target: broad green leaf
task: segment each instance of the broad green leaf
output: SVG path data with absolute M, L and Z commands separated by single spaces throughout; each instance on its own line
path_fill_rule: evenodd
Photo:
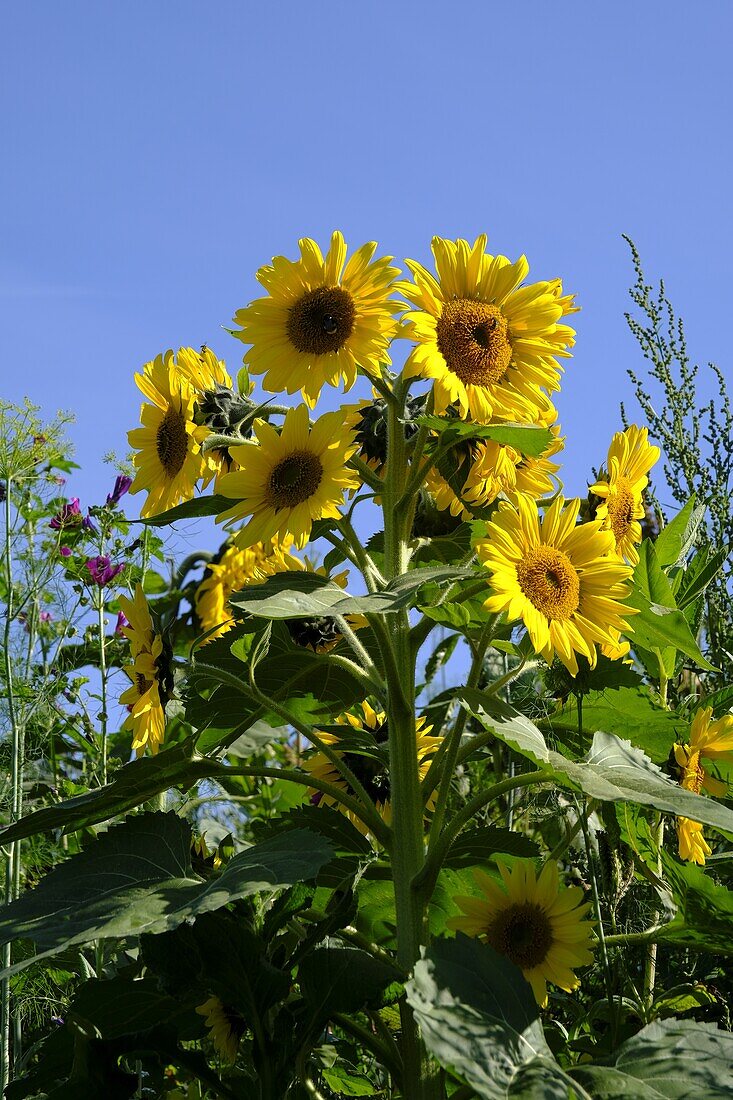
M 670 853 L 664 851 L 661 856 L 665 881 L 669 884 L 678 912 L 672 923 L 664 931 L 664 939 L 687 944 L 728 955 L 733 954 L 733 891 L 715 883 L 701 867 L 675 859 Z
M 378 1008 L 395 1001 L 403 991 L 394 967 L 359 948 L 335 938 L 328 937 L 301 961 L 298 971 L 298 981 L 303 995 L 314 1018 L 325 1021 L 338 1012 L 350 1013 L 360 1011 L 365 1007 Z
M 657 764 L 666 763 L 674 743 L 684 739 L 688 726 L 678 715 L 655 704 L 647 690 L 635 686 L 611 691 L 592 692 L 583 698 L 582 706 L 583 728 L 589 731 L 600 729 L 612 730 L 616 736 L 633 741 Z M 562 741 L 578 753 L 584 751 L 578 740 L 576 701 L 571 698 L 559 706 L 556 712 L 539 724 L 559 735 Z
M 548 748 L 540 730 L 528 719 L 500 701 L 479 691 L 463 690 L 461 697 L 477 720 L 501 739 L 544 769 L 552 768 L 558 782 L 584 792 L 587 796 L 601 801 L 620 802 L 629 801 L 702 822 L 724 832 L 733 832 L 733 811 L 712 799 L 685 790 L 663 773 L 640 749 L 614 735 L 596 731 L 586 761 L 575 762 Z
M 643 602 L 628 601 L 634 606 L 642 607 L 648 604 L 656 604 L 671 609 L 677 608 L 669 579 L 661 567 L 655 548 L 655 544 L 652 540 L 648 539 L 642 542 L 639 552 L 639 561 L 634 569 L 633 580 L 634 590 L 643 597 Z
M 651 1023 L 615 1052 L 612 1065 L 603 1066 L 577 1064 L 569 1072 L 590 1094 L 594 1100 L 693 1100 L 721 1100 L 733 1096 L 733 1033 L 717 1029 L 715 1025 L 676 1020 Z
M 467 523 L 461 523 L 455 530 L 448 534 L 416 540 L 417 546 L 412 559 L 416 564 L 443 563 L 448 565 L 465 558 L 471 547 L 471 529 Z
M 378 1090 L 366 1076 L 360 1071 L 346 1067 L 341 1063 L 336 1063 L 332 1067 L 321 1070 L 322 1075 L 328 1086 L 339 1097 L 353 1097 L 362 1098 L 377 1095 Z M 379 1093 L 383 1093 L 380 1088 Z
M 695 498 L 694 493 L 681 510 L 660 532 L 654 544 L 659 564 L 664 567 L 682 564 L 693 545 L 697 531 L 704 517 L 705 511 L 705 505 L 695 505 Z
M 657 649 L 664 651 L 669 647 L 693 659 L 700 668 L 715 671 L 701 652 L 683 612 L 677 609 L 671 583 L 659 564 L 653 541 L 647 539 L 642 542 L 640 549 L 640 558 L 633 575 L 633 587 L 627 603 L 641 612 L 631 618 L 629 636 L 633 646 L 635 642 L 643 648 L 652 652 Z M 674 659 L 673 654 L 671 659 L 672 667 Z
M 475 575 L 472 570 L 445 566 L 427 566 L 413 569 L 390 582 L 383 591 L 360 596 L 351 596 L 329 579 L 310 573 L 291 572 L 273 575 L 260 585 L 252 585 L 230 597 L 230 602 L 233 606 L 258 617 L 270 619 L 293 619 L 341 615 L 395 612 L 410 605 L 419 589 L 426 584 L 444 584 Z
M 549 430 L 540 426 L 511 423 L 482 425 L 455 419 L 450 419 L 434 415 L 417 418 L 418 423 L 423 424 L 440 434 L 441 445 L 472 439 L 492 440 L 498 443 L 510 446 L 515 450 L 527 456 L 538 457 L 546 450 L 553 438 Z
M 681 984 L 666 991 L 654 1000 L 652 1009 L 656 1017 L 663 1019 L 717 1003 L 718 998 L 706 988 L 701 985 Z
M 485 1100 L 504 1100 L 508 1097 L 542 1096 L 549 1100 L 568 1100 L 568 1083 L 547 1045 L 534 996 L 521 971 L 505 957 L 477 941 L 460 935 L 454 940 L 439 940 L 426 950 L 406 988 L 407 998 L 418 1020 L 426 1046 L 439 1063 L 463 1079 Z M 541 1081 L 543 1092 L 536 1092 Z
M 185 1004 L 161 991 L 156 980 L 149 978 L 134 980 L 118 975 L 110 980 L 103 981 L 93 980 L 85 982 L 80 986 L 68 1011 L 76 1018 L 84 1020 L 103 1040 L 113 1040 L 123 1036 L 143 1033 L 184 1015 L 191 1010 Z
M 531 858 L 539 854 L 538 845 L 527 837 L 506 828 L 491 825 L 479 827 L 462 832 L 453 843 L 443 864 L 448 867 L 467 867 L 485 863 L 496 853 L 504 853 L 519 857 Z
M 219 514 L 232 507 L 235 501 L 229 498 L 219 495 L 194 497 L 190 500 L 156 515 L 135 521 L 154 527 L 160 527 L 170 525 L 180 520 L 214 516 Z
M 183 922 L 255 893 L 275 890 L 312 877 L 331 858 L 332 849 L 323 838 L 302 829 L 280 834 L 233 857 L 220 876 L 205 881 L 193 872 L 190 855 L 191 833 L 189 825 L 175 814 L 144 813 L 113 827 L 80 853 L 55 867 L 35 889 L 0 911 L 0 944 L 16 939 L 33 939 L 40 949 L 39 954 L 23 960 L 4 973 L 13 973 L 66 947 L 98 939 L 115 938 L 168 931 Z

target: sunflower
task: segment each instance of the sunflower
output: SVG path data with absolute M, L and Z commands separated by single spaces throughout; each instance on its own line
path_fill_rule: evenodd
M 688 745 L 676 744 L 674 748 L 675 759 L 680 769 L 680 785 L 685 789 L 698 794 L 703 791 L 715 797 L 723 797 L 727 792 L 726 784 L 710 775 L 702 764 L 702 760 L 714 761 L 723 758 L 733 763 L 733 715 L 727 715 L 716 721 L 712 721 L 712 708 L 708 707 L 697 711 L 690 727 L 690 740 Z M 677 821 L 679 855 L 683 859 L 702 865 L 712 850 L 703 837 L 703 824 L 680 816 Z
M 604 529 L 609 529 L 613 532 L 617 554 L 635 566 L 639 560 L 637 545 L 643 536 L 640 521 L 645 518 L 645 507 L 643 501 L 643 492 L 649 481 L 647 475 L 660 456 L 660 449 L 648 443 L 648 429 L 632 425 L 624 431 L 614 434 L 608 453 L 606 466 L 608 480 L 599 480 L 590 487 L 590 492 L 604 500 L 596 509 L 596 518 L 603 522 Z
M 202 393 L 211 390 L 216 390 L 218 386 L 232 389 L 232 380 L 226 368 L 224 361 L 217 358 L 213 351 L 204 344 L 199 351 L 190 347 L 183 347 L 179 349 L 176 359 L 180 373 L 189 380 L 196 390 Z
M 353 435 L 344 425 L 341 411 L 323 414 L 310 429 L 307 406 L 301 405 L 288 411 L 280 432 L 263 420 L 255 420 L 254 431 L 258 442 L 232 447 L 231 452 L 240 469 L 221 477 L 220 492 L 238 502 L 217 517 L 217 522 L 230 524 L 250 516 L 249 522 L 235 537 L 236 544 L 241 548 L 291 533 L 299 549 L 308 541 L 313 521 L 322 518 L 339 518 L 339 507 L 343 502 L 345 492 L 358 487 L 359 477 L 345 466 L 354 449 Z
M 121 611 L 127 620 L 127 624 L 120 628 L 121 633 L 127 638 L 130 643 L 132 653 L 136 654 L 143 650 L 151 651 L 155 635 L 155 630 L 152 618 L 142 585 L 138 583 L 132 597 L 121 595 L 118 600 Z
M 130 713 L 122 728 L 132 733 L 132 750 L 140 757 L 148 746 L 154 756 L 165 738 L 165 703 L 169 694 L 166 675 L 163 670 L 167 664 L 162 639 L 156 635 L 151 650 L 138 651 L 130 665 L 124 666 L 123 670 L 130 680 L 132 685 L 120 696 L 120 703 L 128 708 Z
M 142 586 L 138 583 L 132 598 L 121 596 L 119 600 L 121 609 L 129 622 L 121 629 L 130 644 L 131 662 L 123 670 L 132 684 L 121 694 L 119 702 L 130 712 L 122 728 L 132 731 L 132 750 L 140 757 L 148 745 L 155 755 L 164 739 L 165 725 L 165 705 L 171 694 L 173 686 L 170 668 L 170 648 L 156 631 Z
M 374 241 L 360 247 L 345 265 L 347 248 L 342 233 L 335 231 L 325 260 L 316 242 L 308 238 L 299 240 L 300 259 L 294 262 L 280 255 L 257 272 L 257 278 L 269 294 L 237 312 L 234 319 L 242 330 L 233 334 L 251 347 L 243 357 L 255 375 L 265 372 L 264 387 L 268 391 L 294 393 L 299 389 L 309 406 L 314 407 L 324 383 L 337 386 L 343 378 L 345 391 L 354 384 L 358 366 L 371 374 L 380 375 L 380 364 L 391 364 L 387 349 L 399 326 L 393 315 L 405 308 L 389 297 L 398 269 L 390 266 L 391 256 L 372 261 L 377 245 Z
M 245 1021 L 236 1010 L 224 1005 L 222 1001 L 216 996 L 212 996 L 196 1008 L 197 1013 L 206 1017 L 205 1023 L 210 1031 L 210 1037 L 216 1050 L 223 1060 L 229 1063 L 235 1063 L 240 1041 L 246 1030 Z
M 155 515 L 193 497 L 196 481 L 206 474 L 207 464 L 200 451 L 200 441 L 208 433 L 195 424 L 195 391 L 189 379 L 183 375 L 176 364 L 172 350 L 144 365 L 143 373 L 135 375 L 136 384 L 148 401 L 141 406 L 141 427 L 128 432 L 128 442 L 137 451 L 132 460 L 138 471 L 129 491 L 133 494 L 144 489 L 148 491 L 148 497 L 141 511 L 141 517 Z
M 301 569 L 303 564 L 289 552 L 293 537 L 287 536 L 282 540 L 270 540 L 267 544 L 257 543 L 242 550 L 233 545 L 227 545 L 218 560 L 208 563 L 202 581 L 196 590 L 193 602 L 202 633 L 211 632 L 203 644 L 207 643 L 229 631 L 235 625 L 228 599 L 233 592 L 238 592 L 249 584 L 259 583 L 272 573 Z
M 377 810 L 388 825 L 391 821 L 390 786 L 389 771 L 386 761 L 386 750 L 389 734 L 386 713 L 375 709 L 365 700 L 356 712 L 348 711 L 336 718 L 338 724 L 350 727 L 343 736 L 349 740 L 353 734 L 367 746 L 374 745 L 385 749 L 385 759 L 379 759 L 350 748 L 338 752 L 373 800 Z M 349 786 L 328 758 L 319 751 L 310 756 L 303 764 L 303 768 L 314 777 L 328 782 L 349 794 L 353 794 Z M 430 765 L 430 760 L 442 738 L 429 735 L 433 726 L 425 726 L 425 718 L 416 718 L 415 732 L 420 778 L 425 778 Z M 365 836 L 369 831 L 362 821 L 342 806 L 334 796 L 313 790 L 311 799 L 315 804 L 334 806 L 346 815 Z M 319 737 L 327 744 L 338 747 L 341 737 L 337 734 L 319 731 Z M 434 809 L 435 797 L 435 791 L 427 805 L 428 810 Z
M 566 504 L 561 496 L 553 502 L 540 523 L 536 503 L 524 494 L 518 494 L 516 506 L 507 503 L 500 505 L 497 516 L 487 524 L 487 537 L 476 544 L 479 558 L 492 573 L 491 585 L 495 593 L 484 602 L 487 610 L 497 613 L 506 612 L 509 622 L 522 618 L 535 648 L 550 664 L 556 654 L 573 676 L 579 674 L 576 653 L 584 654 L 593 668 L 596 663 L 596 642 L 617 644 L 619 631 L 630 629 L 624 617 L 634 612 L 620 602 L 628 595 L 631 568 L 612 556 L 613 536 L 597 520 L 576 527 L 580 501 L 574 499 Z
M 560 280 L 520 286 L 530 269 L 524 256 L 512 264 L 506 257 L 485 254 L 487 238 L 481 234 L 472 246 L 465 240 L 450 241 L 435 236 L 431 243 L 438 279 L 416 261 L 406 261 L 415 283 L 399 282 L 395 287 L 417 308 L 406 316 L 406 335 L 417 342 L 404 367 L 404 375 L 434 378 L 435 411 L 440 414 L 455 402 L 462 417 L 485 423 L 495 416 L 510 420 L 534 421 L 552 405 L 545 392 L 559 389 L 560 357 L 567 357 L 574 342 L 574 331 L 559 320 L 574 309 L 571 296 L 562 296 Z
M 583 891 L 578 887 L 560 888 L 557 864 L 552 860 L 545 864 L 538 879 L 532 861 L 516 860 L 511 871 L 499 863 L 504 889 L 490 876 L 478 869 L 473 874 L 485 897 L 460 896 L 453 898 L 465 915 L 448 918 L 447 927 L 481 939 L 518 966 L 531 986 L 538 1004 L 544 1008 L 548 1000 L 546 981 L 570 993 L 581 985 L 573 969 L 592 962 L 592 922 L 585 919 L 591 904 L 583 902 Z

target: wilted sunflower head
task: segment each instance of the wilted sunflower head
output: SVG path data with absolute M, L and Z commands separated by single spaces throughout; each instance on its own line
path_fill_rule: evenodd
M 357 454 L 379 474 L 383 473 L 387 459 L 388 409 L 386 400 L 375 395 L 371 402 L 363 402 L 349 411 L 348 422 L 354 432 L 354 438 L 358 447 Z M 403 419 L 404 439 L 410 441 L 420 429 L 416 419 L 425 413 L 426 402 L 425 394 L 412 397 L 408 397 L 405 403 Z

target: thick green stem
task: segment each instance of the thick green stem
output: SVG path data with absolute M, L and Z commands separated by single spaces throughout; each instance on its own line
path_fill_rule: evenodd
M 390 770 L 390 800 L 392 811 L 392 871 L 397 927 L 397 962 L 408 973 L 419 959 L 421 946 L 427 943 L 424 900 L 412 884 L 422 869 L 425 857 L 423 809 L 415 728 L 415 659 L 410 637 L 410 623 L 407 611 L 400 611 L 391 616 L 388 644 L 378 634 L 387 678 L 387 704 Z M 409 499 L 403 496 L 407 469 L 405 439 L 401 419 L 406 387 L 399 384 L 395 388 L 395 401 L 389 404 L 387 471 L 384 490 L 385 548 L 384 572 L 388 582 L 406 572 L 409 562 Z M 438 1078 L 422 1041 L 410 1006 L 404 1000 L 400 1007 L 402 1027 L 403 1095 L 411 1100 L 433 1100 L 437 1096 Z

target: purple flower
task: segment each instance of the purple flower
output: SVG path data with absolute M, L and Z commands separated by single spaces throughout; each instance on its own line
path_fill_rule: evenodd
M 105 555 L 100 555 L 85 562 L 85 566 L 88 570 L 94 583 L 96 583 L 100 588 L 105 587 L 116 576 L 124 569 L 126 563 L 116 565 L 112 565 L 109 557 Z
M 53 617 L 52 613 L 48 611 L 41 611 L 39 615 L 40 622 L 46 623 L 52 621 Z
M 70 557 L 73 551 L 67 546 L 62 546 L 59 551 L 61 555 L 66 558 Z
M 106 500 L 107 505 L 113 505 L 119 503 L 120 499 L 128 492 L 133 480 L 125 475 L 117 475 L 112 493 L 108 494 Z
M 130 625 L 128 620 L 125 615 L 124 612 L 120 611 L 117 616 L 117 621 L 114 633 L 119 636 L 123 636 L 123 630 L 125 627 Z
M 49 527 L 55 530 L 81 526 L 84 521 L 81 514 L 81 510 L 79 506 L 79 498 L 75 497 L 70 499 L 49 523 Z
M 97 528 L 94 525 L 89 514 L 82 520 L 82 528 L 94 534 L 98 534 Z

